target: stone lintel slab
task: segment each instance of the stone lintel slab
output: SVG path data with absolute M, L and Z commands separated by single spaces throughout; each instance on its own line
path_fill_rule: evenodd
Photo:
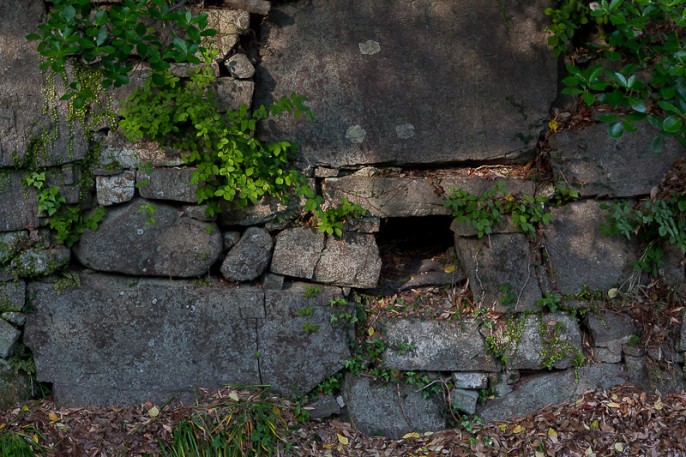
M 481 195 L 495 185 L 496 181 L 477 177 L 459 176 L 414 177 L 349 175 L 341 178 L 326 178 L 323 185 L 324 198 L 331 204 L 338 204 L 344 198 L 353 203 L 357 203 L 369 212 L 370 216 L 383 217 L 407 217 L 445 215 L 451 215 L 451 210 L 443 204 L 453 189 L 462 189 L 474 195 Z M 535 193 L 535 183 L 518 179 L 509 179 L 504 181 L 507 192 L 513 194 L 522 193 L 531 194 Z
M 53 282 L 33 282 L 29 284 L 30 305 L 36 310 L 28 316 L 24 336 L 26 344 L 33 350 L 39 380 L 53 383 L 56 403 L 65 407 L 125 405 L 147 401 L 160 402 L 170 399 L 174 394 L 198 387 L 217 387 L 224 384 L 255 384 L 261 382 L 256 354 L 257 346 L 256 320 L 244 316 L 264 316 L 264 295 L 261 289 L 250 287 L 230 288 L 217 284 L 208 286 L 196 285 L 189 281 L 173 281 L 158 279 L 141 279 L 81 273 L 81 287 L 64 290 L 57 296 Z
M 470 161 L 522 160 L 534 146 L 540 130 L 548 116 L 548 108 L 557 95 L 556 59 L 547 45 L 545 1 L 481 2 L 477 8 L 469 1 L 417 2 L 413 0 L 397 0 L 391 8 L 382 2 L 363 0 L 309 0 L 289 3 L 273 7 L 264 31 L 258 80 L 263 81 L 255 95 L 258 106 L 294 92 L 305 96 L 316 117 L 313 123 L 287 116 L 265 123 L 268 137 L 293 139 L 301 145 L 304 157 L 310 162 L 333 167 L 364 164 L 451 163 Z

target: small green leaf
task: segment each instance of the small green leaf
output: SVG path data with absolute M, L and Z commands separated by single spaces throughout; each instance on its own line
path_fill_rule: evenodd
M 668 133 L 676 133 L 681 129 L 682 125 L 682 120 L 680 117 L 674 116 L 669 116 L 663 120 L 662 127 L 663 130 Z
M 624 131 L 624 127 L 622 123 L 623 122 L 614 122 L 608 126 L 608 133 L 611 138 L 616 139 L 620 138 L 623 135 Z

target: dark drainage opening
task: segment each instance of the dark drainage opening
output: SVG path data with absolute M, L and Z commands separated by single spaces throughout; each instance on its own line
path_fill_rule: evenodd
M 382 261 L 382 267 L 378 293 L 388 294 L 406 290 L 430 286 L 452 286 L 455 282 L 459 267 L 455 258 L 453 231 L 449 230 L 452 218 L 448 216 L 431 216 L 427 217 L 392 218 L 383 221 L 377 239 Z

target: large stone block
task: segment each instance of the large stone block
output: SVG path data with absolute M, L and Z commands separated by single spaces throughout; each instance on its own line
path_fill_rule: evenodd
M 204 286 L 185 281 L 173 281 L 158 279 L 137 279 L 97 274 L 81 274 L 81 287 L 65 290 L 59 296 L 54 293 L 54 284 L 34 282 L 29 285 L 31 305 L 36 310 L 28 316 L 25 332 L 25 342 L 33 350 L 39 381 L 52 382 L 56 402 L 62 406 L 86 406 L 140 403 L 145 401 L 162 402 L 195 387 L 217 387 L 224 384 L 256 384 L 261 382 L 256 354 L 258 343 L 254 317 L 264 317 L 264 298 L 261 290 L 254 288 L 228 288 L 219 284 Z
M 371 288 L 376 287 L 381 272 L 381 261 L 377 244 L 374 235 L 368 234 L 344 233 L 342 238 L 338 238 L 327 235 L 325 247 L 315 269 L 314 280 L 321 283 L 360 288 Z
M 142 169 L 138 170 L 137 181 L 140 195 L 144 198 L 159 200 L 166 200 L 193 203 L 198 202 L 197 191 L 198 186 L 191 184 L 191 178 L 196 169 L 192 168 L 152 168 L 148 170 Z
M 293 2 L 273 7 L 264 37 L 258 79 L 264 82 L 256 91 L 258 105 L 293 92 L 304 95 L 317 117 L 313 124 L 284 118 L 267 124 L 271 134 L 279 138 L 292 138 L 302 145 L 304 157 L 311 162 L 332 166 L 380 163 L 434 163 L 502 159 L 520 159 L 534 147 L 540 128 L 557 93 L 556 60 L 546 45 L 544 1 L 481 2 L 478 7 L 467 1 L 417 2 L 413 0 L 400 0 L 391 4 L 362 0 L 314 0 Z
M 622 238 L 609 237 L 601 234 L 599 229 L 604 220 L 605 213 L 599 208 L 600 202 L 587 200 L 552 209 L 553 222 L 543 230 L 546 246 L 553 272 L 552 280 L 561 294 L 577 294 L 585 287 L 606 291 L 623 283 L 633 273 L 632 262 L 638 258 L 636 245 Z
M 524 379 L 517 385 L 514 391 L 500 398 L 488 402 L 477 412 L 485 421 L 504 421 L 529 414 L 547 405 L 575 400 L 588 390 L 594 390 L 598 388 L 607 389 L 616 385 L 625 384 L 627 380 L 626 375 L 622 370 L 621 366 L 609 364 L 596 364 L 580 368 L 577 378 L 575 370 L 539 375 Z
M 7 231 L 12 231 L 29 228 L 34 228 L 39 225 L 38 212 L 38 203 L 35 188 L 24 185 L 25 173 L 18 171 L 0 170 L 0 215 L 0 232 Z
M 495 305 L 500 311 L 525 311 L 538 309 L 536 303 L 542 296 L 535 269 L 540 265 L 539 255 L 530 247 L 527 237 L 520 233 L 493 235 L 479 239 L 455 236 L 456 252 L 467 275 L 474 299 L 489 307 Z
M 517 317 L 513 339 L 508 346 L 505 355 L 507 359 L 506 365 L 509 370 L 539 370 L 545 368 L 552 368 L 563 369 L 572 366 L 574 357 L 580 355 L 582 339 L 578 323 L 572 316 L 562 313 L 539 315 L 534 314 Z
M 686 151 L 674 138 L 668 138 L 662 151 L 658 155 L 650 151 L 650 141 L 658 133 L 646 123 L 639 123 L 637 132 L 624 134 L 620 139 L 613 139 L 608 136 L 606 124 L 597 124 L 584 129 L 563 131 L 551 137 L 550 142 L 553 149 L 551 157 L 555 174 L 560 177 L 580 184 L 579 192 L 583 196 L 631 197 L 650 194 L 652 188 L 658 184 L 662 176 L 672 165 L 675 161 L 684 157 Z
M 446 428 L 446 423 L 442 411 L 444 407 L 436 398 L 424 399 L 415 385 L 376 384 L 367 378 L 356 378 L 351 375 L 347 375 L 344 384 L 344 395 L 350 420 L 354 427 L 367 436 L 383 435 L 388 438 L 397 439 L 410 432 L 417 432 L 436 431 Z
M 493 181 L 466 176 L 440 176 L 414 177 L 351 175 L 339 178 L 327 178 L 323 185 L 324 197 L 332 204 L 338 204 L 344 198 L 363 207 L 370 215 L 380 217 L 406 217 L 444 215 L 450 215 L 451 211 L 444 203 L 452 188 L 459 188 L 475 195 L 480 195 L 494 185 Z M 506 180 L 506 189 L 512 194 L 521 192 L 534 194 L 534 182 L 516 179 Z
M 44 88 L 49 84 L 39 69 L 42 59 L 36 50 L 37 42 L 30 42 L 25 39 L 26 34 L 37 30 L 38 26 L 45 18 L 45 3 L 40 0 L 3 0 L 0 5 L 0 60 L 3 64 L 0 68 L 0 146 L 0 166 L 7 166 L 23 162 L 29 158 L 28 150 L 31 143 L 43 133 L 57 134 L 56 140 L 46 145 L 46 149 L 35 156 L 36 163 L 31 165 L 50 166 L 70 162 L 84 157 L 87 149 L 87 144 L 82 135 L 78 125 L 73 126 L 73 138 L 70 142 L 70 129 L 67 124 L 67 107 L 65 102 L 59 102 L 57 125 L 50 114 L 44 112 Z M 58 75 L 55 79 L 57 100 L 64 93 Z
M 344 367 L 344 361 L 351 358 L 348 346 L 349 335 L 346 327 L 331 323 L 331 314 L 335 311 L 329 304 L 332 299 L 342 297 L 341 289 L 332 287 L 325 287 L 314 297 L 306 297 L 306 285 L 297 284 L 289 289 L 281 291 L 273 290 L 265 290 L 265 320 L 258 326 L 260 371 L 263 383 L 271 385 L 277 392 L 288 396 L 305 394 L 326 378 L 335 374 Z
M 479 332 L 479 324 L 475 321 L 454 322 L 450 321 L 432 321 L 413 319 L 389 319 L 382 322 L 386 333 L 387 349 L 383 355 L 384 366 L 393 369 L 412 371 L 418 370 L 423 371 L 500 371 L 500 366 L 487 351 L 483 338 Z
M 74 251 L 79 261 L 84 265 L 95 270 L 145 276 L 184 277 L 202 276 L 218 258 L 222 251 L 222 237 L 216 225 L 181 216 L 176 208 L 164 204 L 154 203 L 141 199 L 137 199 L 130 203 L 110 210 L 102 220 L 99 229 L 95 232 L 86 229 Z M 152 215 L 147 213 L 153 209 Z
M 276 238 L 274 253 L 271 266 L 271 271 L 277 274 L 307 279 L 312 279 L 315 270 L 325 246 L 325 234 L 312 229 L 307 226 L 283 230 Z

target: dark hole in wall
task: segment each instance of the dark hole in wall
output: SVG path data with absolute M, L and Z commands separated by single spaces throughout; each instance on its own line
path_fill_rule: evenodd
M 441 285 L 441 274 L 444 270 L 445 266 L 454 262 L 454 240 L 453 233 L 450 229 L 452 218 L 448 216 L 429 216 L 425 217 L 390 218 L 382 222 L 381 229 L 377 236 L 377 242 L 382 260 L 382 267 L 379 287 L 382 292 L 393 292 L 401 289 L 411 280 L 420 275 L 430 281 L 439 283 L 430 285 Z

